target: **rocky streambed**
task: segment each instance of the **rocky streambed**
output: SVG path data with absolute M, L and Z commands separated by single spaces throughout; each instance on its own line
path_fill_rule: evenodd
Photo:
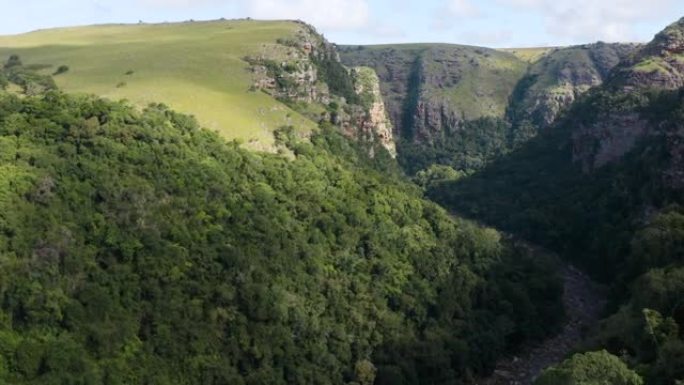
M 562 275 L 564 282 L 564 291 L 563 298 L 567 319 L 562 331 L 557 335 L 549 338 L 537 345 L 527 347 L 516 356 L 504 358 L 497 362 L 495 372 L 489 377 L 477 382 L 481 385 L 526 385 L 531 384 L 544 368 L 560 362 L 580 344 L 583 339 L 585 332 L 595 326 L 599 320 L 603 309 L 606 303 L 606 289 L 592 280 L 590 277 L 571 265 L 565 265 L 562 270 Z

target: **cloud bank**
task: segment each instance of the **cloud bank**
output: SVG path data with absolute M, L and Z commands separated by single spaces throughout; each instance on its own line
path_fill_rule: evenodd
M 671 10 L 676 0 L 497 0 L 501 6 L 508 7 L 515 11 L 540 13 L 547 32 L 554 36 L 570 40 L 591 41 L 597 40 L 614 41 L 625 41 L 639 38 L 636 30 L 637 24 L 655 21 L 671 16 L 673 20 L 680 15 L 671 15 Z

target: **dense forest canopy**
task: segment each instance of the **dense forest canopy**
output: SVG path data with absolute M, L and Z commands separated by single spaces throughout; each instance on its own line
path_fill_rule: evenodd
M 524 341 L 541 338 L 555 330 L 563 316 L 558 299 L 561 291 L 552 259 L 531 255 L 502 238 L 499 233 L 447 215 L 444 210 L 422 198 L 420 189 L 390 172 L 381 173 L 380 156 L 369 160 L 364 150 L 331 128 L 324 128 L 309 141 L 299 139 L 286 127 L 278 135 L 284 155 L 249 152 L 198 126 L 193 119 L 156 104 L 141 112 L 124 103 L 46 90 L 34 96 L 15 91 L 0 93 L 0 272 L 0 381 L 15 384 L 333 384 L 464 383 L 469 377 L 490 371 L 496 358 Z
M 156 102 L 145 107 L 59 91 L 54 80 L 74 79 L 73 61 L 52 65 L 28 63 L 13 54 L 0 69 L 0 383 L 28 385 L 125 384 L 344 384 L 349 385 L 472 384 L 513 375 L 494 368 L 570 331 L 576 338 L 561 354 L 572 353 L 535 377 L 537 385 L 568 384 L 683 385 L 684 375 L 684 18 L 665 29 L 646 45 L 601 43 L 562 48 L 534 49 L 540 57 L 526 61 L 513 51 L 440 44 L 338 48 L 303 22 L 271 23 L 295 35 L 250 43 L 261 50 L 230 62 L 239 75 L 222 90 L 264 102 L 256 109 L 284 112 L 283 126 L 265 131 L 271 153 L 253 152 L 226 138 L 248 126 L 221 127 L 222 134 L 201 128 L 195 119 Z M 579 273 L 578 266 L 609 288 L 602 322 L 596 314 L 587 325 L 566 314 L 568 270 Z M 183 23 L 182 31 L 196 33 L 189 44 L 229 42 L 233 27 L 248 35 L 260 22 L 247 21 Z M 117 33 L 145 40 L 139 29 L 116 26 Z M 136 71 L 109 68 L 101 57 L 98 65 L 132 79 Z M 165 44 L 161 54 L 176 54 L 174 45 Z M 364 69 L 344 67 L 339 52 L 353 65 Z M 207 31 L 222 39 L 205 39 Z
M 684 91 L 679 87 L 666 88 L 656 78 L 664 75 L 652 72 L 645 74 L 627 62 L 618 66 L 605 85 L 592 89 L 575 102 L 557 123 L 509 154 L 499 158 L 477 173 L 466 178 L 446 179 L 431 185 L 428 195 L 456 212 L 513 233 L 559 252 L 565 259 L 578 264 L 612 287 L 611 303 L 608 310 L 613 313 L 587 343 L 586 349 L 607 349 L 634 368 L 649 384 L 673 384 L 684 377 L 684 344 L 681 331 L 684 323 L 680 301 L 671 298 L 684 298 L 679 271 L 684 265 L 684 223 L 682 219 L 684 199 L 681 185 L 682 123 L 684 115 Z M 672 33 L 672 26 L 634 57 L 654 50 L 654 45 Z M 664 60 L 671 60 L 669 51 L 662 49 Z M 630 84 L 636 76 L 642 76 L 642 83 Z M 673 27 L 684 26 L 684 19 Z M 571 360 L 564 365 L 575 365 Z

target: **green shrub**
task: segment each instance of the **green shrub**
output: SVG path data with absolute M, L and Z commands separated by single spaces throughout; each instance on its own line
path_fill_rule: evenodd
M 59 75 L 65 73 L 69 71 L 69 67 L 66 65 L 60 65 L 57 69 L 53 74 L 54 76 Z
M 600 384 L 621 385 L 642 385 L 643 381 L 638 374 L 628 368 L 619 358 L 612 355 L 605 351 L 594 352 L 582 354 L 578 354 L 558 365 L 545 370 L 539 378 L 535 381 L 534 385 L 596 385 Z

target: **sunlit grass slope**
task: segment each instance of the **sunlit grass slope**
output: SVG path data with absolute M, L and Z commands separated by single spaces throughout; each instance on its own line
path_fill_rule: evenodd
M 272 52 L 282 48 L 275 43 L 277 39 L 293 36 L 302 26 L 296 22 L 232 20 L 224 21 L 126 25 L 107 25 L 43 30 L 21 35 L 0 37 L 0 57 L 3 61 L 9 54 L 18 54 L 26 64 L 52 64 L 51 72 L 61 65 L 69 65 L 70 71 L 55 77 L 59 86 L 69 92 L 91 93 L 114 99 L 127 99 L 142 107 L 151 102 L 162 102 L 181 112 L 195 115 L 203 126 L 216 130 L 229 139 L 239 138 L 249 142 L 251 147 L 266 148 L 273 142 L 272 130 L 288 123 L 302 130 L 312 130 L 315 124 L 264 93 L 249 91 L 253 79 L 243 58 L 248 55 L 257 55 L 265 51 Z
M 510 53 L 514 55 L 525 62 L 532 63 L 536 62 L 558 47 L 528 47 L 526 48 L 508 48 L 498 49 L 501 51 Z

